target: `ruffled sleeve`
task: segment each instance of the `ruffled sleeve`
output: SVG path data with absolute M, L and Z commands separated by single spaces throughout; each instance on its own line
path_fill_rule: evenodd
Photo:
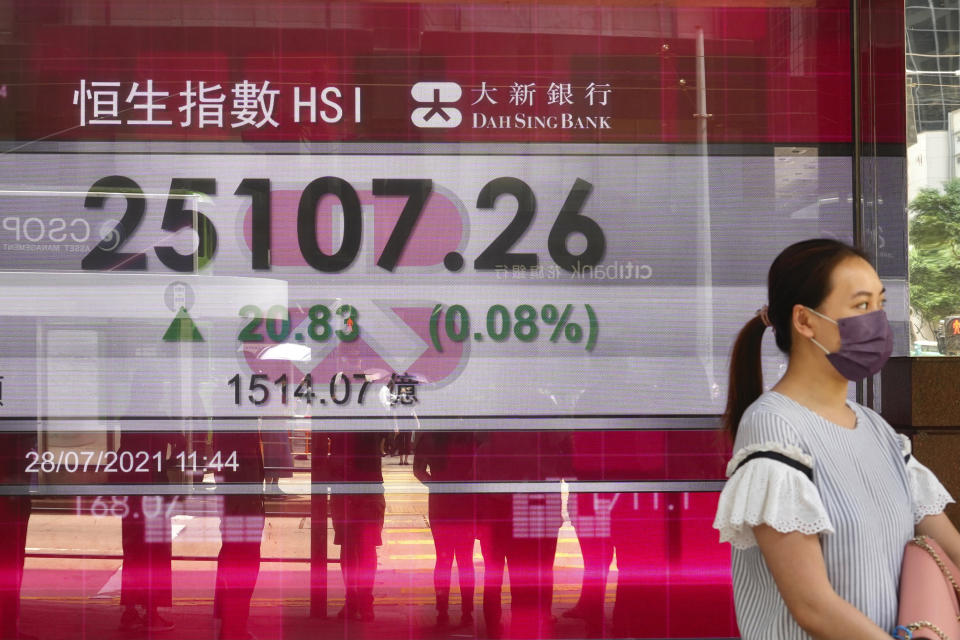
M 756 545 L 753 528 L 764 523 L 782 533 L 797 531 L 807 534 L 833 533 L 834 529 L 816 487 L 803 471 L 781 460 L 759 457 L 740 465 L 749 456 L 757 452 L 774 452 L 812 469 L 813 459 L 797 447 L 774 442 L 746 446 L 739 450 L 730 461 L 727 470 L 728 480 L 720 496 L 714 527 L 719 530 L 720 542 L 730 542 L 733 547 L 743 550 Z
M 906 462 L 906 469 L 912 500 L 914 521 L 917 525 L 924 517 L 941 513 L 947 504 L 955 502 L 954 500 L 932 471 L 917 460 L 912 454 L 912 448 L 910 440 L 906 436 L 899 434 L 902 452 L 905 457 L 909 456 Z

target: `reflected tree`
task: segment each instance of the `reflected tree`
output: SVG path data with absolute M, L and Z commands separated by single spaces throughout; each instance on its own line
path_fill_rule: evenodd
M 950 315 L 960 314 L 960 179 L 954 179 L 945 183 L 942 190 L 934 188 L 923 188 L 909 205 L 910 220 L 909 227 L 910 254 L 909 260 L 910 304 L 915 315 L 914 330 L 916 334 L 935 336 L 938 320 Z

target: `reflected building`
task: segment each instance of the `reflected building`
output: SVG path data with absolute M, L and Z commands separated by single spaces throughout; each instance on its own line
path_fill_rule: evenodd
M 905 0 L 907 99 L 908 202 L 914 198 L 921 187 L 939 188 L 945 181 L 960 176 L 960 73 L 960 7 L 956 3 L 937 0 Z

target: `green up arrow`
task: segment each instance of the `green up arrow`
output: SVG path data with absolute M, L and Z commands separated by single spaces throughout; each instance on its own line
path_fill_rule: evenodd
M 181 307 L 171 324 L 163 335 L 162 340 L 172 342 L 202 342 L 204 340 L 197 327 L 185 308 Z

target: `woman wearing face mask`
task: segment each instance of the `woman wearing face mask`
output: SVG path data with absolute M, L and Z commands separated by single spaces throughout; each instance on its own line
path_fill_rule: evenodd
M 892 351 L 892 333 L 883 310 L 884 286 L 860 251 L 833 240 L 810 240 L 789 246 L 774 261 L 768 275 L 768 304 L 740 331 L 733 349 L 725 426 L 734 437 L 733 456 L 727 469 L 728 481 L 720 497 L 715 523 L 723 542 L 731 542 L 734 595 L 738 623 L 744 640 L 830 639 L 889 640 L 896 626 L 900 569 L 905 544 L 916 534 L 928 535 L 937 540 L 955 562 L 960 562 L 960 535 L 943 513 L 944 506 L 953 500 L 931 472 L 910 455 L 909 440 L 900 436 L 875 412 L 848 400 L 849 382 L 878 373 Z M 760 364 L 761 341 L 767 327 L 772 328 L 777 347 L 790 357 L 787 371 L 771 391 L 764 393 Z

